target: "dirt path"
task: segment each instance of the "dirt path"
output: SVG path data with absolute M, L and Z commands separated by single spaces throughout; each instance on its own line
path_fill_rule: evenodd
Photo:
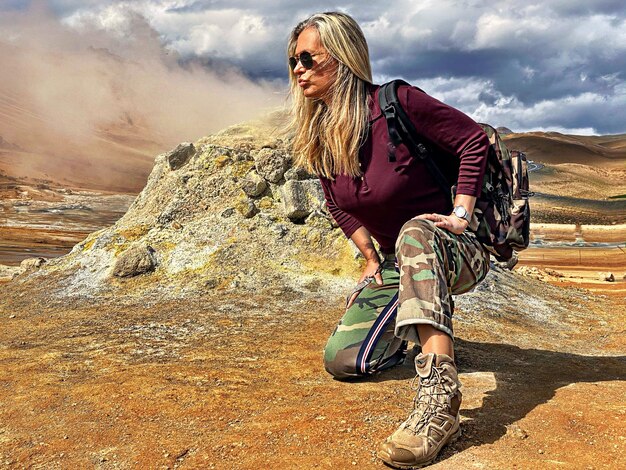
M 410 363 L 366 381 L 348 383 L 332 380 L 322 369 L 321 350 L 338 317 L 340 298 L 314 302 L 288 295 L 282 300 L 262 294 L 237 298 L 224 294 L 178 302 L 131 304 L 122 299 L 97 305 L 89 301 L 54 301 L 46 298 L 45 285 L 27 289 L 8 289 L 0 306 L 0 467 L 45 469 L 68 468 L 385 468 L 373 457 L 377 446 L 404 418 L 411 405 L 410 381 L 414 375 Z M 433 468 L 626 468 L 626 364 L 624 356 L 623 296 L 594 296 L 578 289 L 575 302 L 580 308 L 567 317 L 542 324 L 523 314 L 500 317 L 492 312 L 457 312 L 457 354 L 465 394 L 462 409 L 464 438 L 447 448 Z

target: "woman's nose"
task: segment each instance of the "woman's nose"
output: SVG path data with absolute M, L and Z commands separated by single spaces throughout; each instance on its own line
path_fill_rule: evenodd
M 299 60 L 298 61 L 293 69 L 293 73 L 297 75 L 299 75 L 305 72 L 306 70 Z

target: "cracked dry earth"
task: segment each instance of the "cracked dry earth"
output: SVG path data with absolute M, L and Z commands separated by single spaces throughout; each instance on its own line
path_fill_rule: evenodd
M 336 382 L 322 370 L 321 353 L 325 340 L 340 315 L 341 295 L 326 299 L 274 291 L 241 294 L 218 292 L 189 300 L 167 301 L 156 299 L 50 299 L 50 287 L 40 282 L 36 285 L 3 285 L 0 307 L 0 467 L 43 469 L 94 468 L 103 469 L 230 468 L 269 469 L 314 468 L 384 468 L 375 457 L 376 446 L 404 419 L 412 403 L 411 381 L 414 373 L 409 363 L 365 381 Z M 626 468 L 626 363 L 624 357 L 624 315 L 626 303 L 622 292 L 599 294 L 578 288 L 561 290 L 563 303 L 572 314 L 544 321 L 525 315 L 504 315 L 479 309 L 457 311 L 457 357 L 464 387 L 462 438 L 445 449 L 432 468 Z M 543 282 L 529 279 L 528 289 L 542 289 Z

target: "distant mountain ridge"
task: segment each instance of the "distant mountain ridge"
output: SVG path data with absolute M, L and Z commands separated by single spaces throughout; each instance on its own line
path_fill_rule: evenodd
M 503 135 L 508 148 L 524 151 L 532 160 L 548 164 L 576 163 L 587 165 L 607 165 L 611 167 L 617 167 L 626 163 L 626 134 L 599 136 L 583 136 L 562 134 L 557 132 L 529 132 Z

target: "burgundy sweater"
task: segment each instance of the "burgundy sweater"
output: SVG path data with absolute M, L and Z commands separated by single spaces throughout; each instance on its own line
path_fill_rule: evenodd
M 334 180 L 320 177 L 329 211 L 348 238 L 363 225 L 379 243 L 383 253 L 394 253 L 397 236 L 404 223 L 415 216 L 425 213 L 451 211 L 450 196 L 446 197 L 425 164 L 416 157 L 411 156 L 405 145 L 401 144 L 395 151 L 396 162 L 389 162 L 388 155 L 389 136 L 386 122 L 378 103 L 378 86 L 372 84 L 370 104 L 370 132 L 358 155 L 363 177 L 337 175 Z M 457 184 L 457 193 L 479 197 L 488 153 L 489 141 L 483 130 L 468 116 L 412 87 L 400 86 L 398 90 L 398 98 L 424 142 L 430 144 L 431 157 L 435 159 L 449 182 Z

